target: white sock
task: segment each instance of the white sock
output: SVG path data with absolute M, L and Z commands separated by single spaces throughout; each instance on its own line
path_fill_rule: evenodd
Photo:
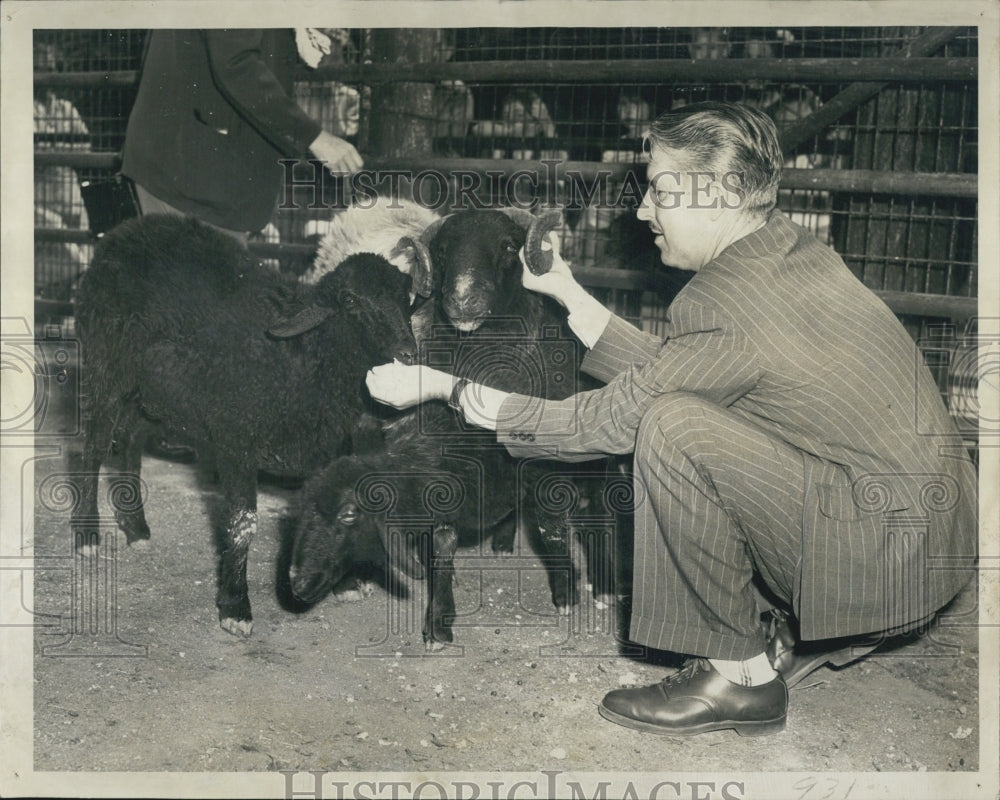
M 765 652 L 746 660 L 726 660 L 710 658 L 710 662 L 721 675 L 734 684 L 751 687 L 768 683 L 777 676 Z

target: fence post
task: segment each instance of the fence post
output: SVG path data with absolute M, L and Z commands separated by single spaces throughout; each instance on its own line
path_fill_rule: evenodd
M 368 148 L 370 157 L 418 157 L 432 155 L 434 128 L 434 83 L 385 82 L 372 85 Z M 372 54 L 374 63 L 411 64 L 437 60 L 441 33 L 436 29 L 378 29 L 373 31 Z

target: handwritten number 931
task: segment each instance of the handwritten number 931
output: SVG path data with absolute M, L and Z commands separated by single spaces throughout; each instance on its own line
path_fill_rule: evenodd
M 816 778 L 811 776 L 800 780 L 793 785 L 794 789 L 801 792 L 798 796 L 798 800 L 847 800 L 856 782 L 856 780 L 845 786 L 843 782 L 833 778 Z

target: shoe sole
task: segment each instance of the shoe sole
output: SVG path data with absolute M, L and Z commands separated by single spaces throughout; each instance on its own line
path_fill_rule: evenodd
M 729 721 L 711 722 L 677 728 L 667 728 L 621 715 L 600 704 L 598 708 L 599 714 L 604 718 L 619 725 L 644 732 L 664 736 L 686 736 L 722 730 L 735 730 L 740 736 L 757 736 L 781 732 L 786 726 L 786 714 L 772 720 L 760 721 Z
M 877 648 L 878 644 L 867 646 L 850 646 L 837 651 L 818 654 L 812 659 L 800 661 L 793 670 L 782 674 L 786 684 L 789 689 L 797 685 L 809 675 L 825 665 L 830 665 L 831 668 L 842 668 L 863 658 Z

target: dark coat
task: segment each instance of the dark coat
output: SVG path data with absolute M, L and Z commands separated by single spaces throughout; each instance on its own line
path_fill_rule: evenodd
M 554 453 L 566 459 L 591 453 L 632 453 L 645 408 L 665 392 L 686 391 L 709 399 L 803 453 L 805 488 L 800 565 L 794 606 L 805 639 L 816 639 L 887 630 L 925 618 L 952 599 L 970 578 L 977 548 L 977 474 L 912 339 L 887 306 L 858 281 L 835 252 L 776 211 L 764 227 L 731 245 L 696 274 L 670 305 L 667 340 L 641 332 L 615 316 L 581 367 L 608 385 L 563 401 L 539 401 L 516 394 L 502 404 L 497 437 L 516 457 Z
M 123 156 L 123 172 L 158 198 L 213 225 L 239 231 L 257 231 L 268 223 L 276 205 L 284 175 L 279 159 L 305 156 L 321 129 L 292 99 L 292 79 L 299 61 L 292 29 L 151 30 L 137 98 L 129 120 Z

